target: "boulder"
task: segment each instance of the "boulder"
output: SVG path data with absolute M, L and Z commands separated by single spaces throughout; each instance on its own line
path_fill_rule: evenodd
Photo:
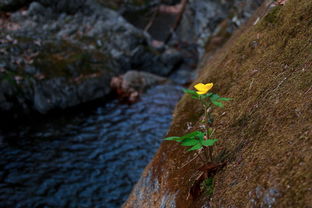
M 170 81 L 164 77 L 158 76 L 157 75 L 146 72 L 137 71 L 131 70 L 122 75 L 117 77 L 113 77 L 111 81 L 111 86 L 114 90 L 119 96 L 122 99 L 130 101 L 131 103 L 137 101 L 140 95 L 141 94 L 146 90 L 151 87 L 168 82 Z
M 110 79 L 120 73 L 120 68 L 117 62 L 108 55 L 96 50 L 88 49 L 82 49 L 81 45 L 62 40 L 60 41 L 42 41 L 39 46 L 37 41 L 32 39 L 24 40 L 21 39 L 17 40 L 11 37 L 20 44 L 7 43 L 5 50 L 10 51 L 10 53 L 4 53 L 0 60 L 1 63 L 5 63 L 5 66 L 0 73 L 0 111 L 8 113 L 18 114 L 24 112 L 33 112 L 46 113 L 53 110 L 60 109 L 64 109 L 101 98 L 107 96 L 110 92 Z
M 177 30 L 177 35 L 180 40 L 188 42 L 197 44 L 198 48 L 199 56 L 203 56 L 205 47 L 208 40 L 216 33 L 218 33 L 218 25 L 227 18 L 228 24 L 226 30 L 230 34 L 242 24 L 250 17 L 254 10 L 260 6 L 263 0 L 242 0 L 225 1 L 203 0 L 189 0 L 185 10 L 183 14 L 181 22 Z

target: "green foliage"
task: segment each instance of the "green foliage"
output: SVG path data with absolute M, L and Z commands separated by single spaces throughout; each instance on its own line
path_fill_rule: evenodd
M 199 143 L 195 145 L 191 148 L 186 151 L 189 151 L 198 150 L 202 148 L 202 145 Z
M 213 146 L 215 142 L 219 141 L 216 139 L 210 139 L 202 141 L 202 145 L 207 146 Z
M 214 188 L 214 179 L 211 177 L 210 177 L 206 179 L 201 183 L 201 188 L 204 193 L 209 196 L 211 196 L 213 194 Z
M 168 137 L 163 140 L 172 141 L 176 141 L 180 139 L 182 137 L 173 136 L 172 137 Z
M 230 98 L 220 97 L 220 96 L 216 94 L 212 94 L 210 97 L 210 99 L 211 103 L 217 106 L 218 107 L 222 107 L 222 108 L 224 107 L 223 103 L 219 102 L 222 101 L 229 101 L 232 99 Z
M 201 100 L 205 100 L 206 98 L 210 98 L 211 103 L 218 107 L 224 107 L 224 104 L 220 101 L 228 101 L 232 100 L 231 98 L 221 97 L 218 95 L 213 93 L 209 93 L 202 95 L 197 94 L 195 90 L 187 89 L 183 89 L 184 93 L 191 95 L 193 99 Z
M 191 95 L 193 99 L 202 100 L 206 98 L 211 96 L 212 95 L 214 94 L 212 93 L 208 93 L 203 95 L 197 94 L 195 90 L 185 89 L 183 89 L 184 93 Z
M 165 140 L 170 141 L 174 141 L 181 142 L 180 145 L 183 146 L 191 146 L 191 148 L 187 150 L 189 151 L 201 149 L 204 146 L 211 146 L 218 140 L 216 139 L 210 139 L 206 140 L 204 139 L 205 135 L 205 133 L 200 131 L 196 131 L 189 133 L 181 137 L 174 136 L 165 138 Z M 210 130 L 213 131 L 212 129 Z M 212 133 L 214 132 L 210 132 Z

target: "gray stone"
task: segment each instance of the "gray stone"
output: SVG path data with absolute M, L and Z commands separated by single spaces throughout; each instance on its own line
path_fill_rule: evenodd
M 143 72 L 131 70 L 132 71 L 129 71 L 122 76 L 123 80 L 122 85 L 122 89 L 126 91 L 132 88 L 133 89 L 137 91 L 142 92 L 148 88 L 157 84 L 164 83 L 169 80 L 166 79 L 166 78 L 152 74 L 147 72 Z
M 231 34 L 234 28 L 236 28 L 245 22 L 251 15 L 254 10 L 260 6 L 263 0 L 240 0 L 226 1 L 204 0 L 190 0 L 183 15 L 181 23 L 178 28 L 177 33 L 178 38 L 186 42 L 193 43 L 197 44 L 200 58 L 204 53 L 204 47 L 210 37 L 216 32 L 217 27 L 223 20 L 228 19 L 230 23 L 228 26 L 228 30 Z
M 45 9 L 40 3 L 36 2 L 32 2 L 29 7 L 28 10 L 28 14 L 33 16 L 34 15 L 40 15 L 44 14 L 45 10 Z

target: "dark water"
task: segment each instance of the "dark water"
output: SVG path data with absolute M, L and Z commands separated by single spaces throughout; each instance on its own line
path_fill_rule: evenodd
M 82 113 L 71 118 L 64 118 L 51 122 L 47 122 L 21 129 L 17 129 L 18 134 L 9 138 L 4 137 L 0 149 L 0 207 L 29 207 L 33 208 L 46 207 L 65 207 L 82 208 L 105 207 L 109 208 L 120 207 L 127 197 L 133 186 L 138 179 L 143 169 L 156 151 L 171 122 L 171 114 L 174 107 L 181 95 L 181 87 L 167 86 L 158 86 L 150 90 L 142 97 L 140 102 L 132 105 L 121 105 L 116 100 L 106 104 L 87 114 Z

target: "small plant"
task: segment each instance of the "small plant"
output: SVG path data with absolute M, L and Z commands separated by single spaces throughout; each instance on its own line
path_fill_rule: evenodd
M 184 93 L 191 95 L 192 98 L 201 102 L 204 113 L 204 119 L 201 121 L 204 125 L 204 131 L 197 131 L 191 132 L 181 137 L 175 136 L 165 138 L 165 140 L 174 141 L 179 142 L 181 146 L 186 146 L 190 147 L 187 151 L 197 151 L 196 153 L 201 160 L 206 163 L 213 161 L 213 146 L 218 140 L 214 136 L 215 129 L 211 128 L 213 122 L 212 113 L 214 107 L 224 107 L 222 101 L 227 101 L 231 100 L 230 98 L 220 97 L 219 95 L 209 92 L 212 87 L 213 87 L 213 83 L 204 84 L 200 83 L 194 86 L 195 90 L 188 89 L 184 89 Z M 198 151 L 204 149 L 204 157 L 202 157 Z

